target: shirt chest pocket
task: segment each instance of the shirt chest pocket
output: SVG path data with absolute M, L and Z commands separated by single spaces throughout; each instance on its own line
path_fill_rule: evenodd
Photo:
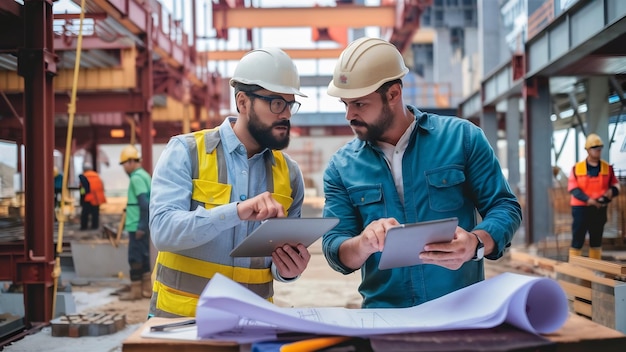
M 369 222 L 383 217 L 387 217 L 387 212 L 384 205 L 383 193 L 381 185 L 369 185 L 365 186 L 361 186 L 349 188 L 348 191 L 352 205 L 358 209 L 365 224 Z
M 442 212 L 455 210 L 461 208 L 464 201 L 463 193 L 465 176 L 460 166 L 458 167 L 449 167 L 432 170 L 425 172 L 428 185 L 428 194 L 430 209 Z
M 230 203 L 230 198 L 232 186 L 230 185 L 207 181 L 198 179 L 193 179 L 192 205 L 192 209 L 195 209 L 199 205 L 203 206 L 208 209 L 221 205 Z

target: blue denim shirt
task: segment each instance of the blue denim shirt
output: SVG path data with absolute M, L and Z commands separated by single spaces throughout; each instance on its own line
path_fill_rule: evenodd
M 498 160 L 481 129 L 466 120 L 460 118 L 423 113 L 411 106 L 407 107 L 416 115 L 417 125 L 412 134 L 402 162 L 404 190 L 404 205 L 398 195 L 391 172 L 379 147 L 355 138 L 344 146 L 333 155 L 324 174 L 324 190 L 326 199 L 323 213 L 325 217 L 337 217 L 341 221 L 335 228 L 323 236 L 323 252 L 331 267 L 344 275 L 355 271 L 341 264 L 338 255 L 339 247 L 345 240 L 358 235 L 368 224 L 377 219 L 393 217 L 401 223 L 412 223 L 452 217 L 459 218 L 459 226 L 468 231 L 479 229 L 487 231 L 495 240 L 495 250 L 486 257 L 495 260 L 504 254 L 521 222 L 521 208 L 502 173 Z M 380 252 L 371 255 L 361 268 L 362 283 L 359 288 L 364 308 L 401 307 L 414 306 L 439 297 L 484 279 L 483 261 L 469 261 L 455 271 L 434 265 L 421 265 L 378 271 Z M 478 223 L 478 214 L 483 220 Z

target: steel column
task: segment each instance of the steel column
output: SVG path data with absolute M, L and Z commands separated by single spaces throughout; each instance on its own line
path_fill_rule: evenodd
M 549 81 L 547 77 L 536 77 L 525 81 L 524 92 L 525 110 L 524 117 L 525 121 L 524 128 L 524 134 L 526 138 L 526 211 L 524 215 L 525 220 L 526 238 L 527 244 L 533 244 L 546 239 L 548 234 L 552 233 L 552 209 L 547 201 L 548 190 L 552 185 L 553 176 L 550 156 L 552 129 L 552 122 L 548 117 L 551 113 L 551 107 Z
M 153 164 L 152 152 L 153 140 L 152 130 L 153 130 L 152 110 L 153 102 L 153 71 L 154 67 L 152 58 L 153 54 L 153 41 L 150 35 L 143 36 L 145 46 L 139 49 L 138 61 L 143 65 L 137 65 L 138 86 L 140 90 L 143 99 L 143 110 L 139 113 L 140 121 L 140 138 L 141 146 L 142 166 L 148 173 L 152 174 Z M 149 20 L 147 24 L 148 28 L 147 33 L 151 33 L 153 21 Z
M 24 285 L 25 320 L 28 325 L 34 322 L 46 322 L 52 319 L 52 301 L 54 292 L 52 273 L 54 266 L 53 217 L 54 208 L 53 199 L 54 99 L 53 76 L 56 72 L 56 58 L 53 47 L 53 25 L 52 0 L 25 0 L 24 5 L 24 47 L 19 51 L 18 66 L 18 74 L 24 78 L 24 99 L 25 183 L 25 193 L 24 260 L 17 263 L 16 282 Z

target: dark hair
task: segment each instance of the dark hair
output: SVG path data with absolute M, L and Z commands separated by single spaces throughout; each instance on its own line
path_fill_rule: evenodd
M 234 93 L 235 99 L 239 91 L 246 93 L 247 92 L 255 92 L 255 91 L 263 89 L 264 88 L 258 85 L 252 85 L 244 84 L 239 82 L 235 82 L 234 87 Z M 237 112 L 239 112 L 239 107 L 236 105 Z
M 238 92 L 242 91 L 243 92 L 255 92 L 255 91 L 263 89 L 264 88 L 258 85 L 250 85 L 237 82 L 234 84 L 235 96 L 236 96 Z
M 396 79 L 386 82 L 379 87 L 375 92 L 379 93 L 382 96 L 384 96 L 387 92 L 390 87 L 397 83 L 400 84 L 401 88 L 403 85 L 402 80 L 400 79 Z

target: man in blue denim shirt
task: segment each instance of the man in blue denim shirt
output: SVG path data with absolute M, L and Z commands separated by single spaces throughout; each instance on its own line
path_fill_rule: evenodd
M 521 222 L 521 208 L 503 175 L 498 160 L 481 130 L 466 120 L 425 113 L 403 103 L 401 78 L 408 72 L 401 55 L 393 45 L 381 39 L 361 38 L 350 44 L 342 53 L 336 65 L 332 80 L 328 87 L 328 94 L 340 98 L 346 107 L 346 117 L 357 137 L 335 153 L 329 162 L 324 175 L 325 208 L 323 216 L 341 218 L 340 224 L 323 236 L 323 251 L 333 270 L 346 274 L 361 269 L 362 282 L 359 288 L 364 308 L 405 307 L 417 305 L 470 285 L 484 279 L 483 255 L 489 259 L 498 259 L 504 254 Z M 415 248 L 415 254 L 427 264 L 382 270 L 378 266 L 387 230 L 399 224 L 427 221 L 457 216 L 459 222 L 454 239 L 447 243 L 428 244 L 423 248 Z M 477 214 L 483 219 L 478 224 Z

